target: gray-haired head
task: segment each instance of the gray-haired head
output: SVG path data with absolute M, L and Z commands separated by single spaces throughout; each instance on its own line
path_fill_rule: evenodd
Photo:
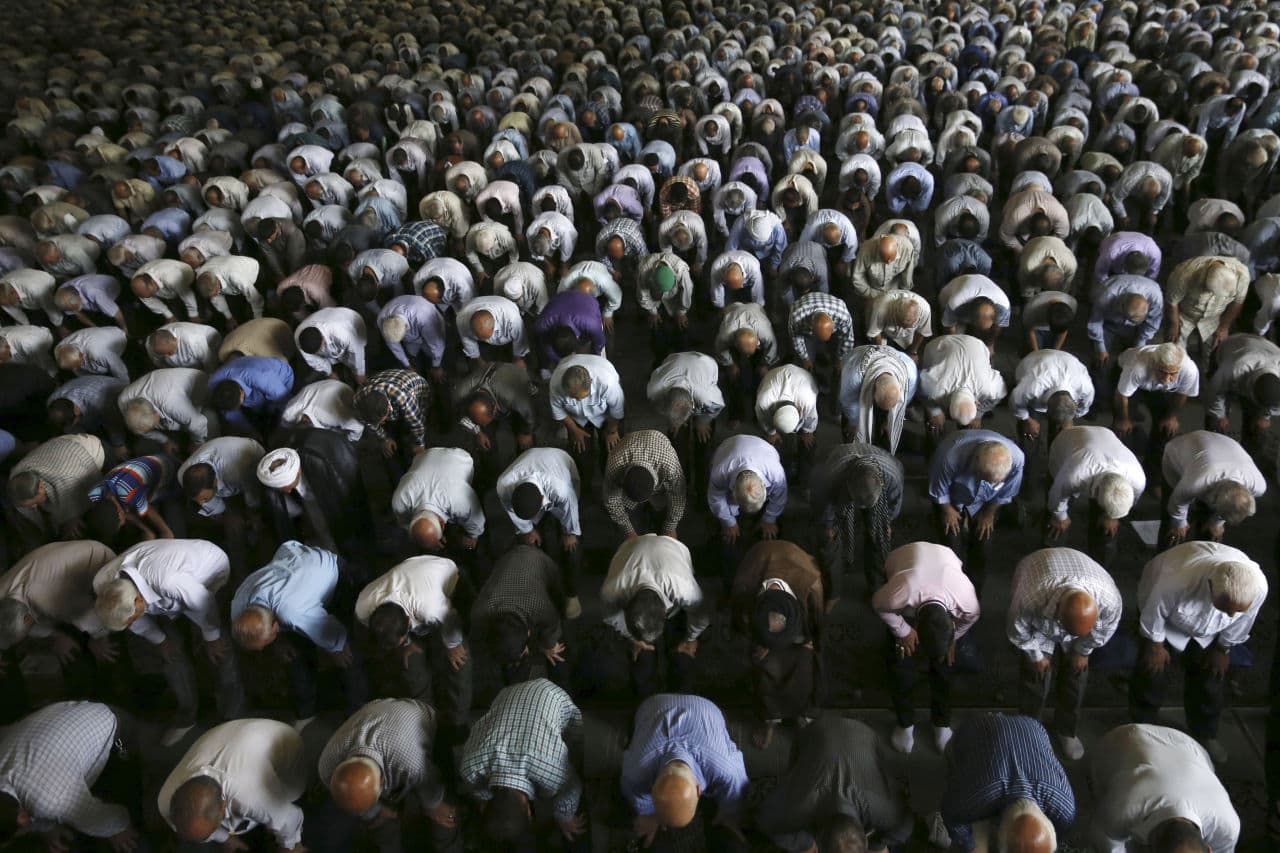
M 1253 494 L 1243 485 L 1234 481 L 1223 481 L 1212 487 L 1206 500 L 1217 515 L 1229 524 L 1239 524 L 1256 513 L 1256 503 Z
M 102 624 L 110 631 L 123 631 L 138 617 L 137 603 L 140 593 L 134 583 L 125 578 L 117 578 L 104 586 L 97 596 L 95 603 L 95 609 Z
M 34 620 L 26 605 L 14 598 L 0 599 L 0 650 L 8 650 L 27 637 Z
M 662 400 L 662 407 L 672 430 L 677 430 L 684 426 L 693 415 L 695 408 L 695 401 L 690 391 L 682 387 L 674 387 L 667 391 Z
M 1097 477 L 1091 485 L 1091 496 L 1105 518 L 1111 520 L 1124 518 L 1129 514 L 1135 501 L 1135 492 L 1128 480 L 1118 473 L 1108 472 Z
M 767 498 L 767 492 L 764 481 L 755 471 L 745 470 L 736 476 L 733 487 L 734 497 L 742 513 L 746 515 L 752 515 L 762 510 Z

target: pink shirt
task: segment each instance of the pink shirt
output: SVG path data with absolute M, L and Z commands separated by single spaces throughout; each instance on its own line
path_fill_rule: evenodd
M 955 638 L 962 637 L 976 622 L 980 613 L 978 598 L 972 583 L 962 571 L 962 563 L 949 547 L 925 542 L 918 542 L 899 547 L 888 555 L 885 565 L 887 583 L 873 594 L 873 607 L 895 637 L 906 637 L 912 629 L 903 615 L 912 615 L 919 608 L 930 602 L 938 602 L 946 608 L 955 621 Z
M 277 287 L 277 294 L 291 287 L 301 288 L 307 303 L 318 308 L 330 308 L 338 306 L 331 294 L 332 280 L 332 271 L 324 264 L 310 264 L 300 268 L 279 283 Z

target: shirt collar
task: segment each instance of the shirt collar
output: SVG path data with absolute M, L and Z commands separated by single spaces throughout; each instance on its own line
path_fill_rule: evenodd
M 136 587 L 147 605 L 157 602 L 160 597 L 150 585 L 147 581 L 144 580 L 136 569 L 127 567 L 121 569 L 121 574 L 127 577 Z

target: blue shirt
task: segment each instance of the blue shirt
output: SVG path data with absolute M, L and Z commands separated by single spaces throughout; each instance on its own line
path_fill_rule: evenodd
M 273 410 L 282 409 L 292 394 L 294 375 L 292 369 L 286 362 L 273 357 L 246 356 L 235 359 L 221 367 L 210 376 L 208 384 L 211 390 L 224 380 L 234 381 L 245 392 L 242 404 L 243 408 Z
M 1016 800 L 1025 799 L 1035 802 L 1061 835 L 1073 824 L 1076 810 L 1072 787 L 1063 767 L 1054 754 L 1048 735 L 1042 724 L 1030 717 L 989 713 L 959 726 L 951 743 L 947 769 L 947 785 L 941 806 L 941 813 L 951 840 L 951 850 L 967 853 L 975 848 L 972 823 L 998 817 L 1004 808 Z
M 998 505 L 1010 504 L 1019 492 L 1023 473 L 1024 454 L 1013 442 L 996 432 L 983 429 L 967 429 L 956 431 L 939 442 L 935 451 L 930 470 L 929 487 L 930 498 L 937 504 L 951 504 L 956 510 L 974 515 L 993 501 Z M 973 457 L 978 445 L 987 441 L 996 441 L 1008 448 L 1012 461 L 1010 472 L 1002 483 L 994 483 L 980 479 L 974 471 Z
M 716 801 L 720 815 L 731 818 L 740 813 L 748 781 L 743 756 L 729 735 L 723 714 L 714 703 L 701 697 L 676 694 L 656 694 L 641 703 L 635 713 L 635 725 L 631 742 L 624 754 L 621 775 L 622 793 L 637 815 L 650 815 L 655 811 L 650 792 L 660 770 L 671 761 L 682 761 L 691 768 L 703 795 Z
M 961 273 L 962 268 L 968 265 L 973 265 L 975 274 L 990 276 L 992 268 L 992 259 L 979 243 L 955 237 L 943 243 L 939 250 L 940 261 L 937 284 L 939 289 Z
M 747 215 L 742 215 L 735 223 L 726 242 L 726 251 L 739 250 L 747 251 L 774 271 L 778 270 L 788 243 L 784 228 L 780 220 L 775 223 L 767 239 L 763 241 L 757 241 L 747 229 Z
M 233 621 L 249 606 L 259 606 L 270 610 L 281 625 L 308 638 L 320 649 L 333 653 L 341 651 L 347 643 L 346 628 L 324 608 L 333 595 L 339 576 L 337 557 L 331 552 L 290 540 L 280 544 L 270 563 L 249 575 L 236 591 L 230 608 Z
M 915 212 L 924 212 L 929 208 L 934 190 L 934 178 L 924 166 L 914 162 L 904 162 L 895 168 L 889 175 L 886 181 L 885 193 L 889 209 L 895 216 L 909 210 Z M 914 177 L 920 182 L 920 192 L 916 198 L 908 198 L 902 193 L 901 184 L 907 177 Z

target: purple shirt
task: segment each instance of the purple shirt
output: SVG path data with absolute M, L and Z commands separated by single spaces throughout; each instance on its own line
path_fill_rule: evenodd
M 591 353 L 598 355 L 603 351 L 605 343 L 600 306 L 596 298 L 575 288 L 554 295 L 534 322 L 534 332 L 544 367 L 550 368 L 559 363 L 561 357 L 555 353 L 551 343 L 553 331 L 560 326 L 571 328 L 580 340 L 586 337 L 591 343 Z
M 603 226 L 606 222 L 604 215 L 604 210 L 609 201 L 616 202 L 620 208 L 623 216 L 639 222 L 644 216 L 644 207 L 636 190 L 628 185 L 624 184 L 612 184 L 596 195 L 593 201 L 593 205 L 598 222 Z
M 1142 252 L 1148 259 L 1147 277 L 1154 279 L 1158 278 L 1162 257 L 1161 250 L 1153 239 L 1144 233 L 1131 231 L 1118 231 L 1105 238 L 1100 245 L 1094 273 L 1096 283 L 1101 284 L 1112 276 L 1124 273 L 1123 261 L 1126 254 L 1135 251 Z

